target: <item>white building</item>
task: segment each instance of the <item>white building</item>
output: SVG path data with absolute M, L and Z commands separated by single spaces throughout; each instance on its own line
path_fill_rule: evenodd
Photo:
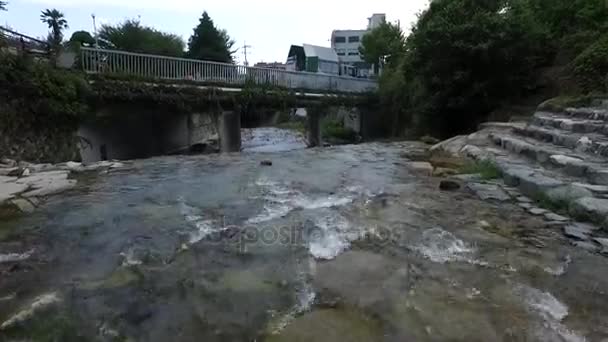
M 386 14 L 373 14 L 372 17 L 368 18 L 368 24 L 366 29 L 352 30 L 334 30 L 332 33 L 331 42 L 331 46 L 336 52 L 340 60 L 342 69 L 340 74 L 350 74 L 354 76 L 361 76 L 366 77 L 373 73 L 373 68 L 369 63 L 365 63 L 362 59 L 359 52 L 359 48 L 361 44 L 362 37 L 371 30 L 386 22 Z

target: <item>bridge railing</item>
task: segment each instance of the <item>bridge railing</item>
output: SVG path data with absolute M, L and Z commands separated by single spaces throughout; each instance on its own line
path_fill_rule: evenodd
M 377 83 L 372 80 L 304 72 L 295 72 L 273 69 L 250 67 L 225 63 L 171 57 L 82 47 L 82 63 L 84 71 L 91 74 L 124 74 L 138 76 L 146 78 L 156 78 L 165 80 L 190 81 L 205 83 L 212 83 L 230 86 L 240 86 L 250 83 L 295 89 L 328 92 L 364 92 L 373 90 L 377 88 Z

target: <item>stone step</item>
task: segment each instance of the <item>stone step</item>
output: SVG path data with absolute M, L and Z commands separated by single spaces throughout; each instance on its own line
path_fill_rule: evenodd
M 564 112 L 565 115 L 582 119 L 593 120 L 597 120 L 608 121 L 608 109 L 604 108 L 567 108 Z
M 533 125 L 529 125 L 523 128 L 513 128 L 513 132 L 520 136 L 532 138 L 563 147 L 576 150 L 577 152 L 600 156 L 604 157 L 608 157 L 608 138 L 604 135 L 592 133 L 584 134 L 565 131 L 561 129 L 544 127 Z
M 580 119 L 568 117 L 562 115 L 546 112 L 538 112 L 534 115 L 531 123 L 538 126 L 556 128 L 575 133 L 600 133 L 605 135 L 608 134 L 608 124 L 604 121 L 600 120 Z
M 573 177 L 557 171 L 545 168 L 537 163 L 513 153 L 486 146 L 477 146 L 467 145 L 460 152 L 475 159 L 485 159 L 490 158 L 501 171 L 504 182 L 507 186 L 518 188 L 521 193 L 532 198 L 546 198 L 556 203 L 563 203 L 562 213 L 566 213 L 573 218 L 595 223 L 608 230 L 608 223 L 606 219 L 608 212 L 608 186 L 602 185 L 594 185 L 577 181 L 578 177 Z
M 540 166 L 558 171 L 562 174 L 580 179 L 582 183 L 586 183 L 594 185 L 608 185 L 608 165 L 604 160 L 565 148 L 561 148 L 554 145 L 541 142 L 533 139 L 529 139 L 504 133 L 492 133 L 488 136 L 494 143 L 509 152 L 520 155 L 538 163 Z

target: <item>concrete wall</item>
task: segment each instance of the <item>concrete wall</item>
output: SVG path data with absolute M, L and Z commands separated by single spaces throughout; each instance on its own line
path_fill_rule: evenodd
M 87 163 L 107 159 L 134 159 L 174 153 L 187 152 L 191 146 L 198 144 L 205 144 L 208 140 L 217 139 L 217 125 L 213 115 L 209 113 L 169 113 L 152 109 L 141 109 L 133 110 L 126 107 L 111 107 L 98 111 L 96 120 L 82 125 L 77 132 L 80 139 L 80 152 L 83 162 Z

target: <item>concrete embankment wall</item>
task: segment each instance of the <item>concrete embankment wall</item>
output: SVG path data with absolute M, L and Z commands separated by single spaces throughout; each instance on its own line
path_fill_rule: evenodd
M 83 162 L 87 163 L 102 160 L 117 159 L 122 160 L 185 152 L 189 151 L 190 147 L 205 145 L 211 140 L 217 139 L 217 124 L 213 113 L 169 113 L 161 110 L 147 109 L 137 109 L 115 106 L 101 109 L 97 111 L 95 119 L 80 126 L 77 134 L 80 139 L 80 154 Z

